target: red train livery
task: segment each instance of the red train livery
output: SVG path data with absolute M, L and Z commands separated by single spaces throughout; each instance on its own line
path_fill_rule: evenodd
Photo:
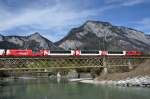
M 22 50 L 10 49 L 4 50 L 6 49 L 0 49 L 0 56 L 36 56 L 34 57 L 39 56 L 131 56 L 136 55 L 140 55 L 144 54 L 142 52 L 134 51 L 107 51 L 91 50 L 66 50 L 68 51 L 64 50 L 66 51 L 62 50 Z
M 43 56 L 48 55 L 48 50 L 13 50 L 15 49 L 11 50 L 13 49 L 9 50 L 11 49 L 7 50 L 6 51 L 5 55 L 8 56 Z

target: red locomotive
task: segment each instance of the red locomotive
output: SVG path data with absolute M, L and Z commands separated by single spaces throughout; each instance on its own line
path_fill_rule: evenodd
M 66 50 L 68 51 L 64 50 L 66 51 L 60 50 L 61 51 L 55 50 L 24 50 L 10 49 L 4 50 L 6 49 L 0 49 L 0 56 L 35 56 L 33 57 L 40 56 L 131 56 L 136 55 L 140 55 L 144 54 L 142 52 L 134 51 L 107 51 L 91 50 Z
M 43 56 L 48 55 L 48 50 L 21 50 L 9 49 L 8 51 L 7 49 L 5 55 L 8 56 Z

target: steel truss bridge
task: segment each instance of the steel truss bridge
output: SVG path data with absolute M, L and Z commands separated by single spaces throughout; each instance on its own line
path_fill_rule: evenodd
M 136 67 L 145 62 L 145 61 L 150 59 L 150 56 L 129 56 L 131 57 L 125 56 L 102 56 L 96 57 L 92 56 L 80 57 L 82 56 L 74 57 L 64 57 L 60 56 L 58 57 L 0 57 L 0 72 L 15 73 L 48 73 L 55 72 L 61 70 L 68 71 L 66 70 L 74 69 L 84 71 L 89 71 L 95 69 L 101 69 L 105 68 L 110 69 L 121 69 L 127 71 Z

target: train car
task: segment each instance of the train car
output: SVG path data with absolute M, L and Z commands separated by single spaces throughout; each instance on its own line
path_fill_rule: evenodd
M 35 56 L 33 57 L 38 56 L 47 56 L 48 54 L 48 50 L 23 50 L 13 49 L 9 49 L 7 50 L 6 51 L 6 56 Z
M 131 56 L 136 55 L 134 56 L 138 55 L 142 55 L 142 52 L 134 51 L 102 51 L 101 55 L 104 56 L 129 56 L 133 55 Z
M 0 49 L 0 56 L 5 56 L 5 49 Z
M 6 56 L 32 56 L 32 50 L 21 50 L 13 49 L 9 49 L 7 50 L 6 51 Z
M 125 56 L 126 55 L 126 51 L 106 51 L 105 53 L 109 56 Z
M 48 55 L 51 56 L 74 56 L 75 55 L 75 51 L 73 50 L 49 50 Z
M 134 51 L 127 51 L 126 54 L 128 56 L 133 56 L 136 55 L 134 56 L 139 55 L 143 55 L 143 53 L 142 52 Z
M 126 55 L 126 51 L 102 51 L 101 54 L 101 56 L 125 56 Z
M 76 50 L 75 53 L 76 56 L 100 56 L 102 51 L 96 50 Z

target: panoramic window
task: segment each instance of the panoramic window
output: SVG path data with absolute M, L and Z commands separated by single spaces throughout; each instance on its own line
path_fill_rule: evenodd
M 123 54 L 123 51 L 108 51 L 108 54 Z
M 80 52 L 83 54 L 99 54 L 99 51 L 97 50 L 98 51 L 94 50 L 96 51 L 92 50 L 88 50 L 86 51 L 84 50 Z
M 55 50 L 51 50 L 50 53 L 54 54 L 52 53 L 61 54 L 70 54 L 71 52 L 72 51 L 67 51 Z

